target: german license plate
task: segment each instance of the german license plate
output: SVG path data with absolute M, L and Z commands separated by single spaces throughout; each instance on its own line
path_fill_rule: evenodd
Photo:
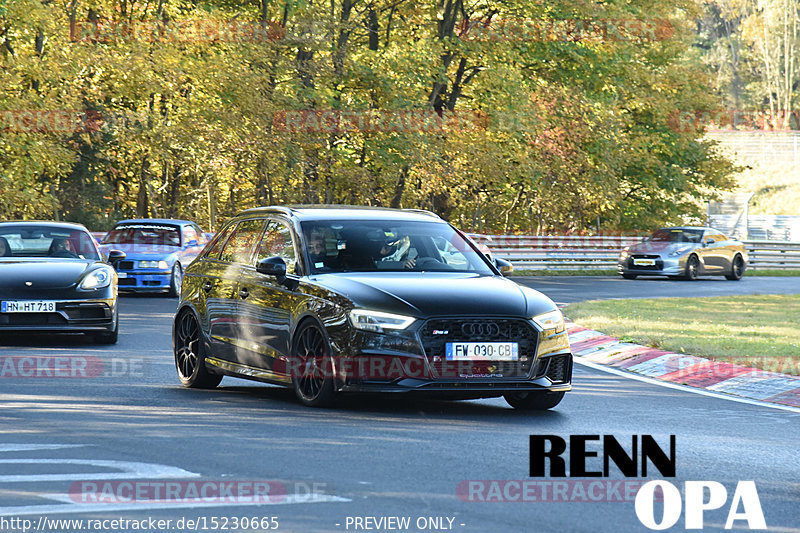
M 4 301 L 0 302 L 0 312 L 5 313 L 31 313 L 54 312 L 56 311 L 56 301 L 30 300 L 22 300 L 20 301 Z
M 655 260 L 653 259 L 641 258 L 634 258 L 633 263 L 634 265 L 639 266 L 654 266 L 655 264 Z
M 451 361 L 466 360 L 516 361 L 519 357 L 518 352 L 518 343 L 512 342 L 482 342 L 478 343 L 466 342 L 454 342 L 452 343 L 446 343 L 446 359 Z

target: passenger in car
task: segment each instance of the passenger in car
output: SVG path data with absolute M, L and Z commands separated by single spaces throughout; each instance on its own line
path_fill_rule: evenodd
M 11 257 L 12 255 L 10 245 L 5 237 L 0 237 L 0 257 Z

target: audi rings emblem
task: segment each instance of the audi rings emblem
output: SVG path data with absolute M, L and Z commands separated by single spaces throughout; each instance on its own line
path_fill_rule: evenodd
M 461 330 L 464 335 L 471 337 L 495 337 L 500 335 L 500 328 L 496 323 L 486 322 L 466 322 L 461 325 Z

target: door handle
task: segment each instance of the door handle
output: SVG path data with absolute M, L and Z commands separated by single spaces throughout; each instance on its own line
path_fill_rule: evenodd
M 249 292 L 247 288 L 241 288 L 239 292 L 239 296 L 243 299 L 245 299 L 249 296 Z
M 212 288 L 213 287 L 211 282 L 210 281 L 206 281 L 202 286 L 203 290 L 207 292 L 210 292 Z

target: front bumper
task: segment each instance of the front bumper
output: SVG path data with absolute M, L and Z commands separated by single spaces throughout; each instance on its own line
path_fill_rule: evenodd
M 0 331 L 25 333 L 30 332 L 92 333 L 108 333 L 113 332 L 116 326 L 116 320 L 117 308 L 116 299 L 90 299 L 86 300 L 61 300 L 56 302 L 56 311 L 49 313 L 0 313 Z
M 686 256 L 668 257 L 658 256 L 655 260 L 655 266 L 637 266 L 633 264 L 633 257 L 629 256 L 623 260 L 618 260 L 617 270 L 618 274 L 628 274 L 662 276 L 676 276 L 684 274 L 686 265 Z
M 118 285 L 120 291 L 143 292 L 162 292 L 170 289 L 171 281 L 171 271 L 133 270 L 129 271 L 119 270 L 118 273 L 119 278 Z
M 531 321 L 517 318 L 468 318 L 430 318 L 414 330 L 387 334 L 356 332 L 354 336 L 332 338 L 335 353 L 338 390 L 350 392 L 417 393 L 480 398 L 498 396 L 511 392 L 528 391 L 570 391 L 573 360 L 566 331 L 557 332 L 540 332 Z M 484 360 L 446 360 L 444 349 L 446 342 L 465 342 L 459 333 L 459 321 L 497 323 L 502 333 L 497 337 L 469 339 L 488 342 L 507 341 L 518 342 L 520 359 L 514 361 Z

